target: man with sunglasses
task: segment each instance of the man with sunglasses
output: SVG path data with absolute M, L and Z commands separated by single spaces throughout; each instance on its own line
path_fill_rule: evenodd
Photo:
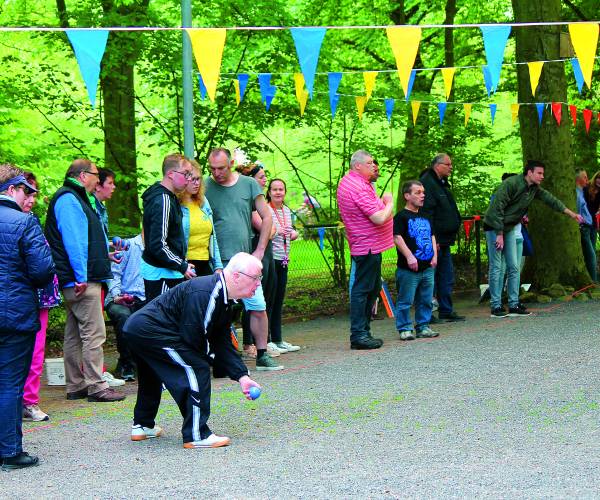
M 99 172 L 97 166 L 87 159 L 75 159 L 66 173 L 64 185 L 55 193 L 48 207 L 45 232 L 55 262 L 58 279 L 65 301 L 67 317 L 63 344 L 67 399 L 72 400 L 87 398 L 91 402 L 110 402 L 124 400 L 125 396 L 111 389 L 102 376 L 104 359 L 102 346 L 107 338 L 101 302 L 101 284 L 113 277 L 108 252 L 108 240 L 97 210 L 97 200 L 93 194 L 99 181 Z
M 192 165 L 186 157 L 180 154 L 170 154 L 164 158 L 162 168 L 163 178 L 148 188 L 142 195 L 143 205 L 143 226 L 145 247 L 142 257 L 140 272 L 144 280 L 145 295 L 148 302 L 187 279 L 195 277 L 194 266 L 186 261 L 187 246 L 182 223 L 183 214 L 177 195 L 185 190 L 192 176 Z

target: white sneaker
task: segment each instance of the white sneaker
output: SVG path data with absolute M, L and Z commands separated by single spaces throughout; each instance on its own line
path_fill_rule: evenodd
M 25 420 L 37 422 L 44 421 L 49 421 L 49 416 L 40 409 L 38 405 L 27 405 L 23 407 L 23 419 Z
M 436 298 L 433 298 L 432 301 L 432 312 L 434 312 L 438 310 L 439 306 L 439 304 Z
M 134 441 L 140 441 L 152 438 L 156 438 L 163 435 L 163 431 L 160 427 L 155 425 L 153 428 L 149 428 L 138 425 L 132 425 L 131 440 Z
M 213 433 L 208 437 L 200 441 L 196 441 L 185 443 L 184 442 L 183 447 L 188 449 L 199 448 L 215 448 L 219 447 L 228 446 L 231 441 L 229 437 L 222 436 L 218 436 Z
M 276 348 L 272 348 L 271 345 L 271 343 L 270 342 L 267 346 L 266 352 L 272 357 L 276 357 L 280 356 L 281 352 Z
M 301 348 L 300 346 L 294 345 L 284 341 L 281 342 L 276 344 L 278 348 L 282 348 L 287 350 L 287 352 L 295 352 L 300 350 Z
M 122 386 L 126 384 L 125 380 L 120 379 L 116 378 L 109 372 L 104 372 L 102 376 L 103 380 L 108 383 L 109 387 L 114 388 L 112 387 L 117 387 Z
M 269 353 L 269 349 L 270 349 L 281 354 L 287 353 L 289 351 L 285 348 L 281 347 L 273 342 L 269 342 L 267 345 L 267 350 Z

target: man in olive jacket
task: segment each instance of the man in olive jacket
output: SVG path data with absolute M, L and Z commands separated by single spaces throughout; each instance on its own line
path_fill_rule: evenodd
M 554 210 L 565 214 L 581 223 L 583 218 L 566 207 L 563 203 L 541 187 L 541 183 L 544 178 L 544 163 L 530 159 L 525 166 L 522 175 L 515 175 L 506 179 L 497 189 L 484 216 L 484 228 L 486 236 L 489 260 L 489 285 L 491 308 L 491 317 L 525 316 L 530 314 L 523 305 L 519 303 L 520 277 L 516 242 L 515 227 L 527 212 L 529 205 L 534 199 L 538 199 Z M 507 287 L 509 306 L 508 314 L 501 304 L 502 281 L 501 262 L 503 254 L 506 262 Z
M 430 168 L 421 175 L 420 180 L 425 189 L 425 202 L 419 213 L 429 217 L 433 224 L 433 230 L 436 238 L 438 250 L 438 261 L 435 273 L 435 280 L 436 294 L 439 305 L 439 319 L 451 322 L 464 320 L 465 316 L 460 316 L 453 310 L 452 295 L 454 280 L 454 274 L 452 258 L 450 248 L 455 242 L 457 233 L 460 227 L 461 217 L 452 193 L 449 188 L 448 178 L 452 171 L 452 161 L 446 153 L 439 153 L 433 160 Z

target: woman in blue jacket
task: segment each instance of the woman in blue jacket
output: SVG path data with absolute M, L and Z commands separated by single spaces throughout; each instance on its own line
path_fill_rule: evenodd
M 44 287 L 52 280 L 55 270 L 50 250 L 37 220 L 21 210 L 36 189 L 28 183 L 21 170 L 9 164 L 0 164 L 0 457 L 2 470 L 18 469 L 38 464 L 39 459 L 22 451 L 22 404 L 24 384 L 29 371 L 36 333 L 40 329 L 38 296 L 37 289 Z

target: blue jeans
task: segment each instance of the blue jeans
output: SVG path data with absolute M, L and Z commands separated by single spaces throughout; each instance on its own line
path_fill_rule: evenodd
M 447 315 L 453 312 L 452 293 L 454 282 L 454 274 L 452 258 L 450 250 L 450 246 L 440 246 L 438 253 L 438 257 L 437 266 L 435 270 L 435 278 L 436 294 L 439 306 L 438 313 L 442 315 Z
M 373 306 L 379 294 L 381 287 L 381 264 L 382 258 L 381 254 L 370 254 L 358 256 L 352 256 L 355 266 L 355 280 L 350 293 L 350 338 L 351 342 L 358 342 L 371 337 L 370 328 L 371 315 Z
M 409 270 L 398 268 L 396 272 L 396 282 L 398 293 L 395 310 L 396 324 L 397 331 L 408 330 L 412 330 L 412 323 L 410 317 L 410 309 L 414 302 L 415 312 L 415 327 L 418 332 L 430 324 L 432 313 L 432 304 L 434 281 L 434 268 L 429 268 L 419 272 L 414 272 Z
M 491 309 L 501 308 L 501 297 L 503 286 L 504 275 L 502 271 L 502 258 L 504 258 L 506 265 L 508 304 L 510 308 L 518 307 L 519 302 L 520 276 L 519 263 L 520 259 L 518 255 L 516 235 L 514 229 L 504 233 L 504 246 L 502 250 L 496 249 L 495 245 L 496 239 L 496 235 L 495 231 L 486 231 L 486 236 L 489 264 L 489 276 L 488 276 L 490 296 L 490 303 Z
M 597 258 L 595 246 L 596 235 L 596 231 L 594 226 L 582 224 L 580 228 L 582 251 L 587 271 L 594 282 L 598 282 L 597 269 Z
M 36 332 L 29 333 L 0 333 L 0 457 L 5 458 L 16 456 L 22 452 L 22 425 L 23 395 L 24 385 L 30 368 L 35 340 Z

